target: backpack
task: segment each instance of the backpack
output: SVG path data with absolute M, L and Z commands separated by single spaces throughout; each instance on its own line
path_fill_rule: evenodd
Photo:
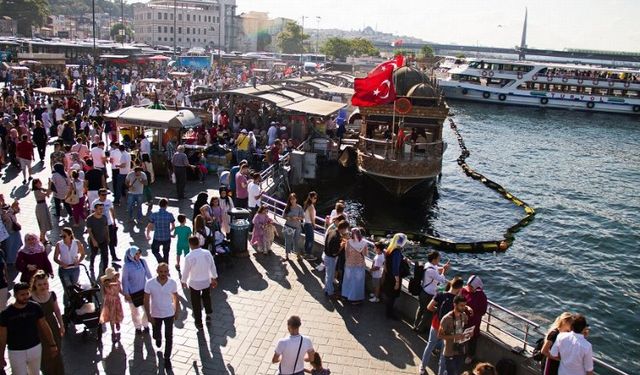
M 438 294 L 440 294 L 444 296 L 445 297 L 442 301 L 438 301 L 439 303 L 437 307 L 437 311 L 438 319 L 441 320 L 445 315 L 453 310 L 453 300 L 455 296 L 450 293 L 446 292 L 439 292 L 434 298 L 438 298 Z
M 502 358 L 497 362 L 496 367 L 497 373 L 501 375 L 517 375 L 517 371 L 518 367 L 515 361 L 511 359 L 507 358 Z
M 545 341 L 545 338 L 541 338 L 536 341 L 531 357 L 534 361 L 541 362 L 544 358 L 544 356 L 541 351 Z
M 422 289 L 422 280 L 424 276 L 425 268 L 424 270 L 424 265 L 417 261 L 414 265 L 414 272 L 412 277 L 409 282 L 408 289 L 411 294 L 415 296 L 419 295 Z

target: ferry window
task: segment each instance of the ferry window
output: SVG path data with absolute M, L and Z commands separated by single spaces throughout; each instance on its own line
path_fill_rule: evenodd
M 462 77 L 458 74 L 452 74 L 451 79 L 456 81 L 460 81 L 462 79 L 459 77 Z
M 469 65 L 470 68 L 477 68 L 478 66 L 478 62 L 471 62 Z
M 612 95 L 617 96 L 623 96 L 623 91 L 621 90 L 612 90 Z
M 593 92 L 593 88 L 591 87 L 584 87 L 584 91 L 582 91 L 586 94 L 591 95 Z
M 569 86 L 568 88 L 569 90 L 567 91 L 572 92 L 576 92 L 578 91 L 576 86 Z
M 546 75 L 547 71 L 547 68 L 544 68 L 542 69 L 536 74 L 541 75 Z

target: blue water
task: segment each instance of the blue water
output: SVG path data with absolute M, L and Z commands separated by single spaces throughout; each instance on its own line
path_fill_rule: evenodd
M 637 118 L 614 115 L 487 105 L 457 102 L 451 104 L 451 111 L 471 153 L 467 163 L 534 207 L 537 213 L 535 220 L 517 234 L 513 245 L 505 254 L 446 254 L 453 265 L 453 272 L 467 276 L 475 272 L 483 278 L 486 292 L 491 300 L 546 325 L 564 310 L 585 313 L 591 326 L 590 340 L 598 357 L 632 374 L 640 374 L 640 159 L 640 122 Z M 469 241 L 500 239 L 506 228 L 522 218 L 522 211 L 480 183 L 465 176 L 456 162 L 460 149 L 446 122 L 444 136 L 448 146 L 444 156 L 442 177 L 438 184 L 438 191 L 432 202 L 393 202 L 376 193 L 371 197 L 366 180 L 343 178 L 337 187 L 320 189 L 321 199 L 334 200 L 339 197 L 347 199 L 349 212 L 356 221 L 368 227 L 403 229 L 409 231 L 430 231 L 452 240 Z

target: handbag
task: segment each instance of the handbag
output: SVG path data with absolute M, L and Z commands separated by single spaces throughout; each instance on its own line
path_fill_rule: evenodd
M 130 294 L 130 295 L 132 302 L 135 307 L 139 307 L 143 305 L 144 303 L 144 293 L 145 295 L 144 289 L 137 292 L 133 293 Z

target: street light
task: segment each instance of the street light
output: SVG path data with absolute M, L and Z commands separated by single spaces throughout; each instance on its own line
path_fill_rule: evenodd
M 315 53 L 318 54 L 319 50 L 319 27 L 321 18 L 320 16 L 316 16 L 317 26 L 316 40 L 316 44 Z
M 175 62 L 176 58 L 177 40 L 177 34 L 176 36 L 177 30 L 177 0 L 174 0 L 174 13 L 173 18 L 174 22 L 173 33 L 173 59 Z
M 303 63 L 304 44 L 304 23 L 306 18 L 310 18 L 312 17 L 302 15 L 301 32 L 301 39 L 302 48 L 300 54 L 300 64 L 302 65 L 304 62 Z

